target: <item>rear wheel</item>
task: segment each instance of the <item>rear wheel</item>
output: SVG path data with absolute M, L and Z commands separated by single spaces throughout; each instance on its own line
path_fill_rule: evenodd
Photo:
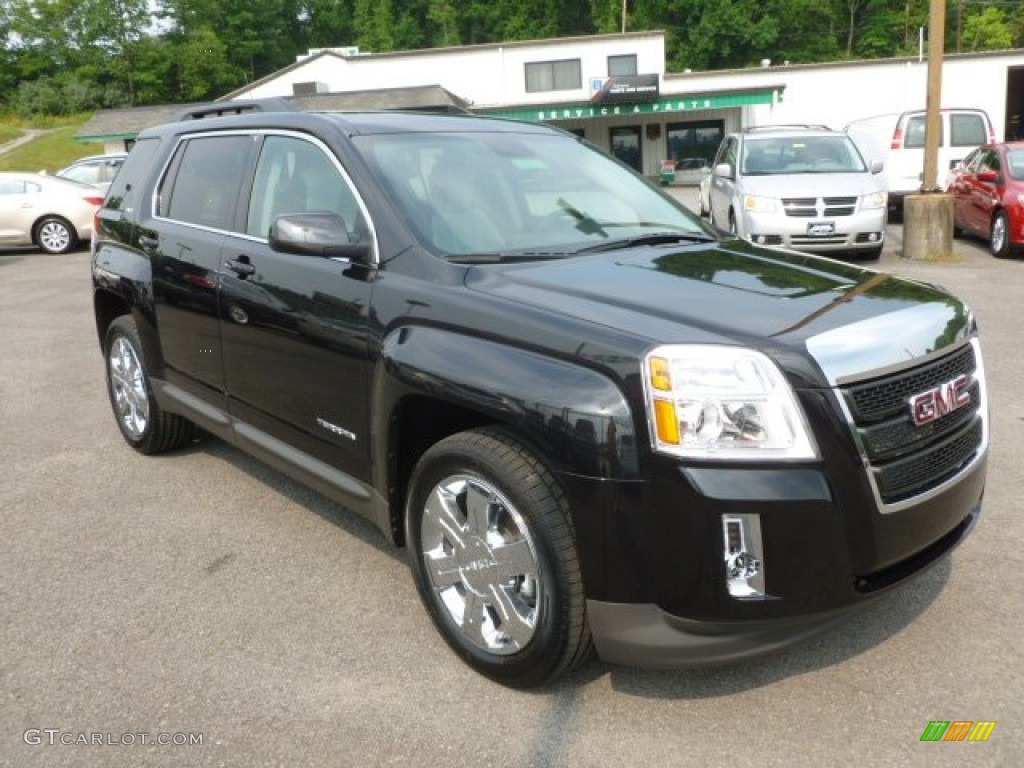
M 192 423 L 178 415 L 163 412 L 154 398 L 145 365 L 140 338 L 134 319 L 129 316 L 120 316 L 111 323 L 106 336 L 104 349 L 109 397 L 118 426 L 125 440 L 134 448 L 143 454 L 158 454 L 183 445 L 192 438 L 194 430 Z
M 584 661 L 591 651 L 591 640 L 586 621 L 582 581 L 564 492 L 544 465 L 514 437 L 498 430 L 486 429 L 460 433 L 439 442 L 424 454 L 411 478 L 406 514 L 406 536 L 410 565 L 422 599 L 441 634 L 456 653 L 479 672 L 508 686 L 523 687 L 541 685 Z
M 35 243 L 44 251 L 51 254 L 59 254 L 69 252 L 77 243 L 77 235 L 73 227 L 66 221 L 58 217 L 46 217 L 36 225 L 35 234 Z

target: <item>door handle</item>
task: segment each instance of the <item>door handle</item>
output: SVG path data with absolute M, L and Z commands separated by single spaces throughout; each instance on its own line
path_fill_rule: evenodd
M 229 260 L 225 263 L 225 267 L 236 274 L 239 278 L 243 279 L 255 273 L 255 267 L 249 262 L 248 257 L 242 255 L 236 260 Z
M 150 248 L 154 248 L 158 246 L 159 242 L 157 238 L 152 237 L 145 235 L 139 235 L 139 244 L 145 247 Z

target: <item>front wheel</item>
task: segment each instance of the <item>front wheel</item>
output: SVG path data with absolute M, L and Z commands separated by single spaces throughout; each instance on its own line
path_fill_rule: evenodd
M 1004 258 L 1011 255 L 1011 250 L 1009 234 L 1008 221 L 1005 211 L 999 211 L 993 220 L 990 241 L 990 249 L 992 254 L 998 258 Z
M 144 454 L 157 454 L 179 447 L 189 441 L 193 434 L 193 425 L 181 416 L 163 412 L 154 398 L 145 365 L 141 342 L 134 319 L 127 315 L 116 318 L 111 324 L 106 335 L 104 349 L 106 364 L 108 394 L 118 426 L 125 440 L 134 448 Z
M 438 443 L 424 454 L 411 477 L 405 519 L 409 561 L 420 595 L 442 636 L 457 654 L 479 672 L 503 684 L 524 688 L 543 684 L 585 661 L 592 647 L 586 620 L 582 581 L 564 491 L 543 464 L 515 438 L 499 430 L 485 429 L 459 433 Z

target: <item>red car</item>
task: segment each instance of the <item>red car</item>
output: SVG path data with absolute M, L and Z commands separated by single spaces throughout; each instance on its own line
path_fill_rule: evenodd
M 964 231 L 976 234 L 989 240 L 991 253 L 998 257 L 1006 257 L 1024 249 L 1024 142 L 989 144 L 979 147 L 966 157 L 961 165 L 952 172 L 947 191 L 954 196 L 954 225 L 957 232 Z

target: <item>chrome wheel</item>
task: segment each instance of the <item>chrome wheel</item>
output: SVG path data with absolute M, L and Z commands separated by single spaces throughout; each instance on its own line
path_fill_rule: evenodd
M 1008 234 L 1007 219 L 1005 213 L 1000 212 L 993 221 L 990 246 L 992 253 L 999 258 L 1008 254 Z
M 500 655 L 516 653 L 530 642 L 535 633 L 541 596 L 538 559 L 528 526 L 516 508 L 492 486 L 477 476 L 459 474 L 443 478 L 428 494 L 422 516 L 420 544 L 425 570 L 436 599 L 465 639 L 481 650 Z
M 39 246 L 48 253 L 62 253 L 70 250 L 73 243 L 72 233 L 68 225 L 57 219 L 51 218 L 43 221 L 38 228 L 37 239 Z
M 114 409 L 123 430 L 130 439 L 139 440 L 144 436 L 150 417 L 150 407 L 143 368 L 133 347 L 124 336 L 119 336 L 111 344 L 108 355 L 108 359 L 111 393 L 114 404 Z

